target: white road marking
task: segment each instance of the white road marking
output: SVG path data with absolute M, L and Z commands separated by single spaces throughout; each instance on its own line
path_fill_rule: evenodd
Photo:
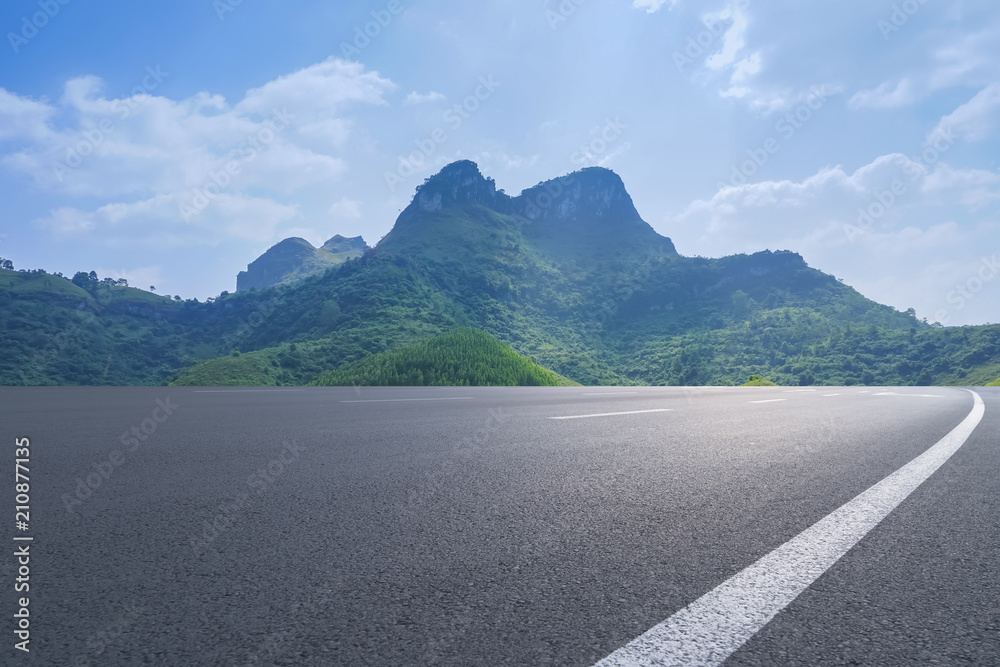
M 814 392 L 818 390 L 814 389 L 801 389 L 799 390 L 789 390 L 785 392 L 788 393 L 793 393 L 810 392 Z
M 640 414 L 664 412 L 673 411 L 670 409 L 654 409 L 650 410 L 646 410 L 622 412 L 618 412 L 569 416 L 551 417 L 548 419 L 557 420 L 564 420 L 601 417 Z
M 918 394 L 911 394 L 907 393 L 903 394 L 889 391 L 874 393 L 873 396 L 892 396 L 915 397 L 924 397 L 943 398 L 945 397 L 940 395 Z
M 306 391 L 303 389 L 244 389 L 240 390 L 194 390 L 194 393 L 289 393 Z
M 636 667 L 658 665 L 720 665 L 833 565 L 949 459 L 966 441 L 982 420 L 985 410 L 981 396 L 971 391 L 975 402 L 971 412 L 958 426 L 931 448 L 790 540 L 641 636 L 597 663 L 595 667 Z
M 582 394 L 585 396 L 612 396 L 610 395 L 616 396 L 621 395 L 634 394 L 639 393 L 634 391 L 627 392 L 612 392 L 592 393 Z
M 376 399 L 354 400 L 342 400 L 341 403 L 370 403 L 395 402 L 435 401 L 458 400 L 474 400 L 475 397 L 438 397 L 436 398 L 413 398 L 391 399 Z
M 770 399 L 768 400 L 764 400 L 752 401 L 749 403 L 756 404 L 770 403 L 779 402 L 783 402 L 789 400 L 787 399 Z
M 827 397 L 831 397 L 843 395 L 839 393 L 832 393 L 830 394 L 825 394 L 822 396 Z

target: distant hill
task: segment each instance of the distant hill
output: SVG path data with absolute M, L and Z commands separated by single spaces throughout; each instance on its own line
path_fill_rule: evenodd
M 237 291 L 246 291 L 252 289 L 262 289 L 292 282 L 319 273 L 350 259 L 361 257 L 368 248 L 362 237 L 348 238 L 336 234 L 321 247 L 316 248 L 306 240 L 296 237 L 285 239 L 272 247 L 248 266 L 247 270 L 239 273 L 237 277 Z
M 873 302 L 789 250 L 767 250 L 721 258 L 686 257 L 640 217 L 621 179 L 607 168 L 589 168 L 535 185 L 516 196 L 507 195 L 472 162 L 461 160 L 428 178 L 376 248 L 363 250 L 363 240 L 336 238 L 319 250 L 299 238 L 281 242 L 249 267 L 260 267 L 260 287 L 208 300 L 171 301 L 153 294 L 88 280 L 72 281 L 46 273 L 0 272 L 0 384 L 155 384 L 167 382 L 296 385 L 312 382 L 322 373 L 375 355 L 421 343 L 465 326 L 484 331 L 545 368 L 582 384 L 739 385 L 755 374 L 781 385 L 982 385 L 1000 376 L 1000 326 L 936 328 L 906 312 Z M 321 252 L 327 264 L 310 265 Z
M 525 358 L 487 333 L 469 328 L 463 328 L 418 344 L 380 353 L 348 364 L 320 376 L 315 384 L 321 386 L 564 386 L 577 384 L 548 370 Z

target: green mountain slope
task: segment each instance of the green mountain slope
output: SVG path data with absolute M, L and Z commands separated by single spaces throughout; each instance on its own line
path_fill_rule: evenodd
M 63 277 L 39 271 L 0 271 L 0 383 L 7 385 L 42 385 L 159 384 L 167 376 L 196 359 L 218 354 L 217 331 L 206 329 L 200 308 L 191 308 L 196 304 L 179 302 L 141 290 L 83 278 L 75 283 Z
M 468 328 L 463 328 L 431 339 L 425 342 L 381 353 L 343 366 L 320 376 L 315 384 L 322 386 L 564 386 L 576 384 L 519 355 L 509 347 L 484 332 Z
M 986 385 L 987 386 L 1000 386 L 1000 379 L 998 379 L 993 382 Z
M 284 285 L 223 295 L 207 303 L 171 301 L 153 294 L 80 282 L 83 287 L 56 276 L 0 271 L 0 350 L 0 384 L 153 384 L 171 381 L 200 384 L 304 384 L 327 370 L 467 326 L 484 331 L 559 374 L 585 384 L 740 384 L 753 374 L 783 384 L 982 384 L 1000 375 L 1000 326 L 937 328 L 866 298 L 787 250 L 713 259 L 684 257 L 640 217 L 617 174 L 595 167 L 534 186 L 514 198 L 502 192 L 470 162 L 457 162 L 424 182 L 391 231 L 374 249 Z

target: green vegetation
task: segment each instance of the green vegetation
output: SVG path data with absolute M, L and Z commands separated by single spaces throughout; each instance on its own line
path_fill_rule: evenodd
M 986 385 L 987 386 L 1000 386 L 1000 379 L 998 379 L 993 382 Z
M 565 386 L 576 384 L 519 355 L 509 347 L 484 332 L 468 328 L 464 328 L 431 339 L 423 343 L 381 353 L 346 365 L 322 375 L 314 384 L 321 386 Z
M 741 385 L 743 387 L 775 387 L 780 385 L 778 385 L 766 379 L 759 375 L 751 375 L 748 382 Z
M 171 384 L 175 386 L 273 386 L 278 384 L 276 369 L 264 355 L 240 355 L 236 354 L 206 361 L 185 369 L 180 378 Z
M 372 250 L 286 285 L 228 293 L 204 303 L 160 296 L 82 271 L 70 279 L 37 271 L 0 270 L 0 385 L 184 384 L 189 385 L 302 385 L 367 358 L 392 366 L 398 381 L 408 381 L 411 368 L 381 354 L 419 344 L 466 326 L 487 333 L 543 367 L 585 385 L 738 385 L 754 374 L 781 385 L 983 385 L 1000 376 L 1000 326 L 941 328 L 872 301 L 786 250 L 713 259 L 684 257 L 639 218 L 616 176 L 600 168 L 579 172 L 546 201 L 535 195 L 551 187 L 542 183 L 520 198 L 507 197 L 466 165 L 429 179 L 386 237 Z M 325 248 L 353 252 L 351 239 L 337 239 Z M 358 365 L 375 382 L 391 380 L 371 366 Z M 527 213 L 523 198 L 552 204 Z M 447 382 L 447 373 L 436 371 L 419 382 Z

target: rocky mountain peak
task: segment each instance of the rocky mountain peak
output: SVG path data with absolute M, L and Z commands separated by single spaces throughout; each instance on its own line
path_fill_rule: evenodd
M 428 212 L 435 212 L 448 203 L 465 203 L 474 202 L 496 207 L 499 199 L 505 196 L 498 193 L 493 179 L 484 177 L 475 162 L 463 160 L 446 165 L 441 171 L 427 179 L 424 184 L 418 187 L 413 203 Z
M 543 182 L 523 192 L 517 199 L 517 207 L 522 215 L 533 220 L 560 221 L 600 218 L 612 218 L 621 222 L 630 222 L 641 219 L 621 178 L 613 171 L 600 167 L 590 167 L 558 178 Z
M 361 236 L 349 238 L 338 234 L 325 242 L 321 249 L 334 254 L 355 251 L 359 251 L 363 253 L 369 248 Z

